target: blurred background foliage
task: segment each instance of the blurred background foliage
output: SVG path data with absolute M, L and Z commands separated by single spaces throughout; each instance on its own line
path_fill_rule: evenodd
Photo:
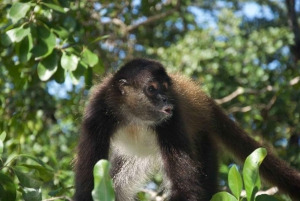
M 274 150 L 278 155 L 299 170 L 300 166 L 300 102 L 300 70 L 299 66 L 300 50 L 300 35 L 298 22 L 300 9 L 300 0 L 188 0 L 184 1 L 174 0 L 93 1 L 37 0 L 0 0 L 0 105 L 0 197 L 0 201 L 21 200 L 49 200 L 54 196 L 58 200 L 69 200 L 74 192 L 73 183 L 72 161 L 75 156 L 76 142 L 78 138 L 82 110 L 90 87 L 108 72 L 113 72 L 125 62 L 135 57 L 146 57 L 160 60 L 171 71 L 179 71 L 199 81 L 201 87 L 223 107 L 229 116 L 257 140 Z M 233 161 L 224 150 L 220 158 L 222 163 L 220 170 L 220 185 L 227 190 L 227 173 Z M 139 193 L 141 200 L 149 200 L 150 194 Z M 278 200 L 288 200 L 287 196 L 276 193 Z M 158 182 L 162 179 L 157 175 L 153 182 Z M 157 195 L 151 190 L 152 197 Z

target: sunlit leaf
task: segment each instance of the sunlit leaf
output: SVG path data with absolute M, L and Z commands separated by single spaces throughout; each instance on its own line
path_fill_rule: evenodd
M 13 23 L 17 22 L 20 19 L 26 16 L 27 11 L 30 9 L 30 3 L 23 3 L 18 2 L 14 3 L 10 9 L 9 14 L 10 19 L 14 22 Z
M 82 61 L 84 62 L 91 67 L 92 67 L 97 64 L 99 60 L 97 55 L 96 54 L 92 52 L 88 49 L 85 48 L 82 53 Z
M 47 6 L 47 7 L 59 12 L 64 13 L 65 13 L 65 10 L 61 7 L 58 5 L 53 4 L 49 3 L 42 2 L 40 3 L 46 6 Z
M 42 193 L 40 188 L 29 188 L 26 187 L 22 188 L 22 195 L 24 200 L 27 201 L 41 201 L 42 199 Z
M 238 201 L 234 196 L 226 192 L 220 192 L 215 194 L 214 194 L 211 200 L 209 201 Z
M 2 155 L 4 147 L 3 141 L 0 139 L 0 157 Z
M 37 70 L 39 78 L 43 81 L 45 81 L 47 80 L 56 72 L 57 68 L 57 52 L 54 50 L 51 54 L 42 60 L 38 65 Z
M 26 36 L 30 33 L 30 29 L 28 28 L 17 27 L 17 28 L 12 29 L 6 32 L 7 36 L 9 37 L 12 42 L 19 42 Z
M 228 175 L 228 181 L 230 189 L 233 195 L 239 200 L 240 195 L 243 187 L 242 180 L 241 176 L 237 169 L 236 165 L 233 165 L 230 169 Z
M 0 135 L 0 140 L 4 141 L 6 137 L 6 132 L 4 130 Z
M 254 200 L 255 193 L 260 189 L 261 184 L 259 174 L 259 167 L 263 160 L 267 154 L 267 152 L 265 148 L 258 148 L 247 157 L 244 164 L 243 173 L 244 183 L 247 196 L 247 199 L 250 201 Z
M 82 66 L 82 61 L 80 61 L 78 65 L 76 70 L 71 72 L 70 73 L 70 77 L 73 84 L 76 85 L 78 84 L 81 77 L 84 76 L 85 70 L 86 72 L 86 68 L 83 64 Z
M 63 68 L 68 71 L 72 71 L 76 70 L 79 60 L 79 59 L 76 55 L 64 52 L 63 53 L 63 54 L 61 58 L 61 64 L 62 68 Z
M 115 196 L 113 186 L 112 180 L 109 173 L 110 165 L 110 163 L 106 160 L 99 160 L 94 167 L 94 172 L 93 170 L 94 178 L 94 188 L 92 192 L 93 199 L 96 201 L 113 201 L 115 200 Z

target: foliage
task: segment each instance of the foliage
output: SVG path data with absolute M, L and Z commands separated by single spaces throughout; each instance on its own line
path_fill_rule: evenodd
M 260 190 L 261 184 L 259 173 L 259 167 L 263 160 L 267 154 L 267 150 L 263 148 L 259 148 L 254 151 L 246 158 L 243 169 L 243 180 L 239 172 L 236 165 L 232 166 L 229 171 L 228 178 L 229 187 L 232 193 L 232 194 L 225 192 L 220 192 L 215 194 L 211 200 L 212 201 L 237 201 L 242 199 L 240 196 L 242 191 L 243 185 L 243 181 L 245 186 L 246 194 L 247 201 L 252 201 L 257 200 L 275 201 L 278 200 L 274 198 L 265 194 L 256 196 L 256 193 Z
M 110 163 L 106 160 L 101 160 L 97 162 L 94 168 L 94 173 L 93 171 L 94 177 L 94 188 L 92 192 L 92 194 L 94 201 L 114 201 L 115 199 L 114 191 L 113 186 L 112 180 L 109 174 L 110 167 Z
M 22 0 L 18 1 L 0 0 L 0 117 L 0 190 L 1 200 L 39 200 L 54 197 L 65 200 L 71 199 L 74 191 L 72 166 L 79 129 L 81 114 L 88 91 L 99 75 L 116 70 L 124 61 L 137 56 L 144 56 L 159 59 L 172 71 L 180 71 L 200 81 L 203 88 L 222 105 L 229 115 L 257 140 L 270 146 L 274 144 L 274 151 L 296 168 L 300 168 L 299 142 L 300 118 L 300 71 L 297 51 L 297 34 L 293 32 L 295 24 L 286 25 L 292 20 L 285 4 L 290 1 L 235 0 L 167 1 L 156 0 L 150 1 L 105 1 Z M 232 188 L 226 181 L 232 159 L 224 153 L 221 169 L 222 185 Z M 149 200 L 144 192 L 138 195 L 144 200 Z M 288 199 L 283 195 L 277 195 L 278 199 Z M 263 183 L 261 188 L 268 187 Z M 297 16 L 299 11 L 295 10 Z

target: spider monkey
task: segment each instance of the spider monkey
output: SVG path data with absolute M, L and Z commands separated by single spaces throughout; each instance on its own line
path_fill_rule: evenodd
M 74 197 L 76 201 L 92 201 L 91 192 L 93 188 L 93 168 L 96 162 L 101 159 L 108 159 L 112 165 L 111 173 L 116 194 L 116 200 L 121 201 L 135 200 L 137 191 L 143 186 L 149 175 L 156 171 L 162 171 L 164 178 L 164 186 L 167 190 L 168 200 L 173 201 L 203 201 L 210 200 L 213 194 L 217 192 L 218 186 L 217 174 L 218 170 L 217 159 L 217 144 L 222 144 L 242 162 L 253 151 L 261 145 L 250 137 L 228 117 L 216 103 L 202 91 L 195 82 L 178 74 L 167 74 L 162 64 L 154 60 L 142 59 L 134 59 L 127 63 L 114 74 L 106 77 L 101 84 L 94 87 L 84 114 L 75 167 L 75 183 L 76 192 Z M 287 194 L 294 200 L 300 200 L 300 174 L 281 160 L 275 157 L 272 153 L 268 153 L 260 168 L 260 172 L 265 179 Z

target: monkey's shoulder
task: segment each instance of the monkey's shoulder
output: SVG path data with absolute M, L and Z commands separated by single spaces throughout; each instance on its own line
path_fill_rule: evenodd
M 197 132 L 198 128 L 201 128 L 202 124 L 204 126 L 210 125 L 212 114 L 211 108 L 214 103 L 212 99 L 202 90 L 199 83 L 183 75 L 179 74 L 170 74 L 172 81 L 172 86 L 177 100 L 177 104 L 179 108 L 180 113 L 184 121 L 189 121 L 191 129 L 195 128 L 194 132 Z

